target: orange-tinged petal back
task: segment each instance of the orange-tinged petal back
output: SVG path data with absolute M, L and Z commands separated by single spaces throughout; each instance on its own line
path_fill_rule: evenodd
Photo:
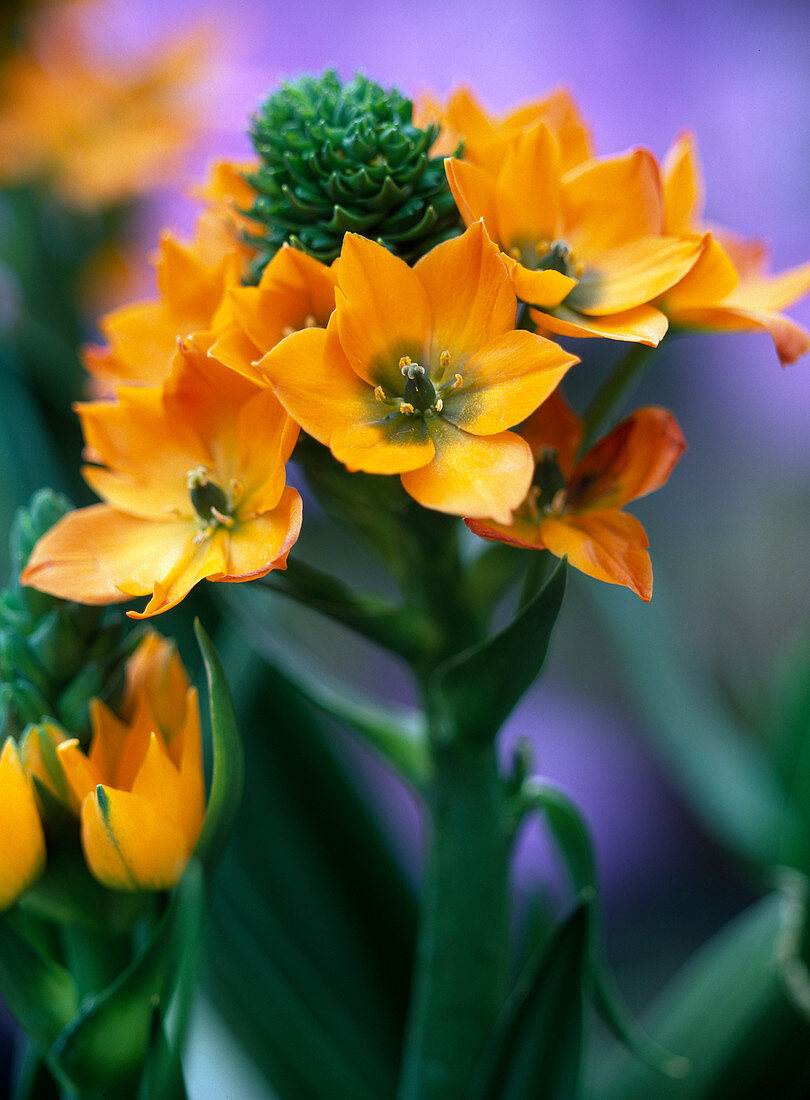
M 652 598 L 652 568 L 647 550 L 648 542 L 643 527 L 635 517 L 623 512 L 610 510 L 567 516 L 562 518 L 546 517 L 540 521 L 540 535 L 545 546 L 558 557 L 568 556 L 569 563 L 586 574 L 600 580 L 628 587 L 647 602 Z
M 564 305 L 556 307 L 554 315 L 531 308 L 530 314 L 540 330 L 558 335 L 588 338 L 597 337 L 645 344 L 656 347 L 667 331 L 668 321 L 664 313 L 650 305 L 646 304 L 615 314 L 596 316 L 586 316 L 568 308 Z
M 590 257 L 640 237 L 660 235 L 663 230 L 663 205 L 660 176 L 654 158 L 645 150 L 640 149 L 620 156 L 590 161 L 566 175 L 562 183 L 562 206 L 565 238 L 579 257 L 587 262 Z
M 590 316 L 621 313 L 651 301 L 682 279 L 695 264 L 704 245 L 700 238 L 646 237 L 636 239 L 599 254 L 588 265 L 578 283 L 566 299 L 567 307 Z

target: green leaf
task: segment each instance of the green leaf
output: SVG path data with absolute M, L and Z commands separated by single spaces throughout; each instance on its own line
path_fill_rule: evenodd
M 203 877 L 200 865 L 193 860 L 187 868 L 148 944 L 127 970 L 99 994 L 83 1003 L 81 1010 L 59 1036 L 50 1051 L 49 1059 L 56 1071 L 69 1080 L 82 1096 L 111 1095 L 124 1098 L 135 1093 L 153 1042 L 153 1019 L 156 1008 L 167 1009 L 184 968 L 196 967 L 203 912 Z
M 685 1054 L 692 1070 L 679 1081 L 662 1079 L 640 1064 L 625 1057 L 599 1067 L 590 1100 L 688 1100 L 760 1100 L 764 1097 L 778 1097 L 782 1100 L 803 1100 L 810 1088 L 810 1027 L 796 1010 L 784 988 L 786 953 L 790 951 L 792 926 L 795 920 L 795 899 L 779 891 L 761 900 L 716 934 L 685 966 L 652 1007 L 650 1029 L 660 1042 Z
M 581 1095 L 581 1073 L 583 1046 L 584 988 L 587 982 L 588 961 L 589 917 L 587 904 L 580 904 L 568 918 L 553 931 L 550 937 L 527 965 L 507 1004 L 487 1056 L 471 1093 L 471 1100 L 573 1100 Z
M 587 825 L 573 801 L 556 787 L 538 778 L 526 781 L 518 798 L 524 809 L 537 809 L 542 812 L 568 870 L 574 889 L 581 898 L 593 902 L 589 909 L 589 959 L 590 991 L 599 1014 L 618 1039 L 622 1042 L 642 1061 L 660 1073 L 674 1077 L 682 1076 L 686 1066 L 685 1060 L 663 1048 L 646 1034 L 624 1004 L 604 955 L 601 938 L 595 853 Z
M 196 621 L 195 631 L 204 662 L 208 681 L 213 748 L 213 775 L 204 822 L 195 853 L 209 873 L 215 868 L 223 852 L 238 812 L 244 783 L 244 757 L 228 682 L 219 656 L 201 624 Z
M 137 1096 L 137 1100 L 187 1100 L 180 1055 L 180 1044 L 171 1044 L 167 1038 L 163 1023 L 162 1014 L 157 1007 L 153 1013 L 148 1055 L 144 1064 Z
M 287 644 L 277 646 L 266 657 L 280 677 L 309 702 L 355 732 L 390 766 L 415 787 L 422 788 L 429 773 L 430 761 L 423 718 L 415 709 L 388 704 L 383 707 L 346 689 L 321 669 L 310 669 L 292 655 Z
M 53 960 L 40 952 L 16 929 L 7 916 L 0 914 L 0 991 L 13 1014 L 28 1034 L 40 1047 L 47 1049 L 76 1013 L 79 1002 L 78 990 L 70 974 Z
M 503 630 L 447 661 L 436 670 L 430 682 L 430 698 L 436 711 L 434 720 L 446 739 L 460 738 L 472 744 L 482 744 L 494 738 L 515 706 L 534 681 L 543 664 L 564 593 L 567 567 L 563 559 L 542 588 Z

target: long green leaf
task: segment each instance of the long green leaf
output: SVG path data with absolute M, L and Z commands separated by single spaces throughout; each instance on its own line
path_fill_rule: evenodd
M 41 1048 L 47 1049 L 57 1036 L 73 1017 L 78 1009 L 79 997 L 77 987 L 70 974 L 53 960 L 40 952 L 18 932 L 6 916 L 0 914 L 0 990 L 11 1011 L 28 1034 Z
M 228 682 L 221 660 L 201 624 L 197 621 L 194 628 L 203 657 L 208 682 L 213 748 L 213 775 L 204 822 L 195 853 L 209 874 L 219 861 L 236 819 L 244 785 L 244 756 Z
M 437 711 L 436 718 L 448 738 L 459 737 L 472 744 L 482 744 L 493 739 L 515 706 L 534 681 L 543 665 L 565 589 L 567 565 L 562 561 L 542 588 L 503 630 L 447 661 L 436 670 L 430 682 L 430 697 Z
M 580 1095 L 583 1045 L 584 991 L 588 981 L 589 917 L 586 904 L 581 904 L 551 935 L 527 966 L 509 1000 L 484 1066 L 472 1091 L 472 1100 L 574 1100 Z
M 810 1027 L 794 1008 L 784 989 L 785 938 L 795 914 L 792 900 L 776 892 L 756 904 L 723 929 L 691 959 L 651 1009 L 650 1029 L 660 1042 L 685 1054 L 692 1068 L 680 1081 L 665 1080 L 626 1056 L 599 1067 L 590 1100 L 680 1100 L 761 1100 L 772 1097 L 782 1100 L 803 1100 L 810 1089 Z

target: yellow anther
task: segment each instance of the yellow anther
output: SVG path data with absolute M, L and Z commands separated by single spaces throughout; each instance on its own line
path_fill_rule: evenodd
M 410 357 L 406 355 L 400 358 L 399 363 L 399 368 L 402 372 L 406 367 L 411 365 L 412 361 Z
M 294 326 L 290 325 L 285 325 L 282 330 L 282 337 L 285 338 L 293 334 L 297 330 Z
M 310 328 L 319 327 L 316 319 L 313 314 L 309 314 L 305 317 L 304 322 L 302 327 L 306 329 Z
M 400 414 L 410 415 L 415 413 L 415 408 L 411 403 L 407 402 L 401 402 L 399 408 Z
M 462 386 L 463 382 L 462 375 L 459 373 L 455 373 L 453 383 L 451 388 L 456 389 Z
M 441 413 L 443 406 L 443 400 L 440 396 L 436 401 L 435 406 L 434 406 L 437 413 Z
M 548 239 L 543 239 L 538 241 L 535 247 L 537 256 L 543 256 L 550 250 L 552 242 Z
M 522 254 L 520 249 L 516 246 L 511 246 L 508 251 L 508 255 L 514 260 L 521 263 L 522 258 Z
M 233 477 L 229 479 L 229 489 L 232 501 L 235 501 L 239 499 L 243 492 L 243 484 L 237 478 Z
M 375 399 L 379 402 L 382 402 L 386 400 L 386 396 L 385 392 L 382 387 L 379 385 L 375 387 L 374 392 Z
M 584 263 L 578 262 L 575 266 L 575 278 L 580 279 L 583 273 L 584 273 L 585 267 Z
M 451 357 L 449 351 L 445 350 L 440 353 L 440 364 L 443 369 L 447 369 L 450 365 L 451 361 Z
M 561 514 L 565 507 L 567 495 L 566 489 L 559 489 L 554 495 L 551 502 L 551 511 L 556 514 Z

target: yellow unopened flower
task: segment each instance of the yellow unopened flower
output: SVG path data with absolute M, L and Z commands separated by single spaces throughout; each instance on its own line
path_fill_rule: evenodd
M 684 277 L 701 253 L 702 241 L 693 235 L 666 234 L 664 228 L 662 187 L 658 167 L 652 155 L 640 149 L 621 156 L 591 160 L 572 170 L 564 170 L 559 141 L 542 121 L 511 141 L 497 171 L 490 172 L 464 160 L 446 160 L 448 180 L 463 218 L 468 225 L 482 217 L 490 237 L 498 243 L 510 263 L 517 296 L 536 307 L 531 316 L 543 330 L 564 336 L 600 337 L 657 345 L 667 330 L 667 318 L 651 302 Z
M 45 839 L 37 805 L 33 781 L 23 767 L 15 742 L 9 736 L 0 753 L 0 836 L 2 840 L 2 857 L 0 861 L 0 911 L 7 909 L 34 883 L 44 869 L 46 858 Z
M 123 601 L 135 596 L 152 596 L 145 610 L 130 616 L 154 615 L 175 606 L 200 580 L 241 581 L 257 578 L 284 566 L 301 527 L 301 499 L 295 489 L 285 485 L 285 468 L 299 431 L 269 389 L 257 387 L 190 342 L 178 348 L 171 374 L 163 387 L 121 387 L 117 403 L 95 402 L 79 406 L 90 456 L 103 465 L 86 467 L 84 474 L 91 486 L 108 502 L 68 513 L 36 544 L 20 580 L 58 597 L 96 605 Z
M 84 209 L 113 204 L 145 193 L 177 177 L 180 155 L 197 131 L 199 111 L 190 102 L 189 88 L 197 81 L 208 46 L 200 36 L 185 37 L 183 42 L 153 53 L 148 61 L 103 66 L 90 47 L 90 14 L 64 5 L 39 17 L 32 40 L 5 61 L 0 76 L 0 181 L 9 182 L 33 179 L 43 180 L 68 204 Z
M 658 304 L 674 324 L 686 328 L 712 331 L 759 329 L 770 333 L 782 366 L 789 364 L 810 350 L 810 334 L 781 311 L 810 292 L 810 262 L 777 274 L 768 274 L 766 270 L 767 253 L 759 241 L 744 241 L 726 229 L 702 224 L 703 189 L 695 144 L 691 133 L 680 134 L 664 163 L 665 218 L 668 232 L 700 234 L 710 228 L 711 234 L 697 263 L 680 282 L 670 289 Z
M 205 803 L 198 700 L 172 644 L 152 633 L 143 640 L 127 667 L 127 690 L 119 716 L 96 699 L 91 705 L 93 733 L 89 752 L 85 755 L 76 739 L 65 740 L 56 748 L 69 788 L 71 804 L 80 815 L 82 845 L 90 872 L 106 886 L 127 890 L 161 890 L 176 885 L 196 845 L 202 827 Z

